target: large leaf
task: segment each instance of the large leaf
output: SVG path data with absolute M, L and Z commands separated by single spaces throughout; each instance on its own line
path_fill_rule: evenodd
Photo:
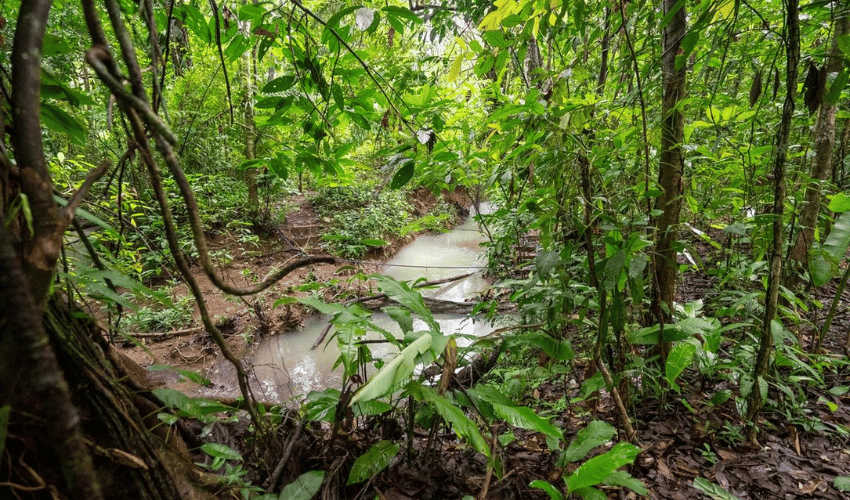
M 214 458 L 221 458 L 227 460 L 242 460 L 241 454 L 237 451 L 223 444 L 210 442 L 212 443 L 205 443 L 201 445 L 201 450 L 207 454 Z
M 549 496 L 551 500 L 564 500 L 564 495 L 554 486 L 550 483 L 546 481 L 542 480 L 535 480 L 528 485 L 532 488 L 536 488 L 544 490 Z
M 386 364 L 375 374 L 369 380 L 352 398 L 351 404 L 376 399 L 385 395 L 395 388 L 404 384 L 413 373 L 416 357 L 430 348 L 432 343 L 432 337 L 430 333 L 425 333 L 401 351 L 393 360 Z
M 710 482 L 708 479 L 701 477 L 694 478 L 693 487 L 715 500 L 739 500 L 739 499 L 717 484 Z
M 568 463 L 577 461 L 582 459 L 593 449 L 609 441 L 616 434 L 616 429 L 612 426 L 602 421 L 594 420 L 589 423 L 586 427 L 578 432 L 576 436 L 565 451 L 563 459 Z
M 321 488 L 325 475 L 325 471 L 311 471 L 301 475 L 294 481 L 286 486 L 281 492 L 279 496 L 279 500 L 311 500 Z
M 644 484 L 626 471 L 613 471 L 603 482 L 605 485 L 626 487 L 638 494 L 644 496 L 650 496 Z
M 559 429 L 550 424 L 548 420 L 541 417 L 529 408 L 525 407 L 510 406 L 499 404 L 494 404 L 493 407 L 497 415 L 511 425 L 529 430 L 539 432 L 547 436 L 555 439 L 562 440 L 563 436 Z
M 408 385 L 408 391 L 418 400 L 422 401 L 431 405 L 434 409 L 446 422 L 450 424 L 457 435 L 469 442 L 476 451 L 490 458 L 490 449 L 476 424 L 465 415 L 463 411 L 445 397 L 439 395 L 432 389 L 417 382 Z
M 390 185 L 391 189 L 399 189 L 408 183 L 413 177 L 415 170 L 415 164 L 412 159 L 408 159 L 403 163 L 401 167 L 394 175 Z
M 440 332 L 440 328 L 430 311 L 425 305 L 420 293 L 414 290 L 408 285 L 387 276 L 379 275 L 370 276 L 377 281 L 379 290 L 386 294 L 391 298 L 409 309 L 420 317 L 429 327 L 434 332 Z
M 592 458 L 583 464 L 572 474 L 567 479 L 568 491 L 573 492 L 585 487 L 598 485 L 607 479 L 611 473 L 623 466 L 632 463 L 641 449 L 636 446 L 626 442 L 619 442 L 609 451 L 601 455 Z
M 820 286 L 828 282 L 838 271 L 838 264 L 842 259 L 850 246 L 850 211 L 839 214 L 833 227 L 826 240 L 821 247 L 822 252 L 816 255 L 812 260 L 810 264 L 810 271 L 813 281 L 816 286 Z
M 607 495 L 603 492 L 597 488 L 591 486 L 585 487 L 572 492 L 573 494 L 578 496 L 585 500 L 607 500 Z
M 684 370 L 689 367 L 694 357 L 696 350 L 696 346 L 690 343 L 683 342 L 675 345 L 670 352 L 668 356 L 665 368 L 667 381 L 672 387 L 677 388 L 675 381 Z
M 374 445 L 365 453 L 356 459 L 348 478 L 347 485 L 355 484 L 374 477 L 389 465 L 392 460 L 398 453 L 400 446 L 390 441 L 385 440 L 379 442 Z
M 47 103 L 41 103 L 41 119 L 43 124 L 55 132 L 66 134 L 73 142 L 79 145 L 85 144 L 87 134 L 85 128 L 70 115 L 60 108 L 54 105 Z

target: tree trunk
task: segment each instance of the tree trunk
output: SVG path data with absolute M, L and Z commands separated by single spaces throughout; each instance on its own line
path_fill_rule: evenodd
M 672 16 L 662 32 L 663 54 L 662 62 L 663 86 L 661 146 L 658 182 L 662 192 L 655 200 L 655 210 L 662 212 L 655 221 L 656 245 L 653 262 L 652 311 L 655 320 L 662 325 L 670 321 L 678 269 L 676 251 L 673 246 L 677 233 L 682 202 L 683 184 L 683 158 L 682 147 L 684 127 L 684 115 L 678 103 L 685 97 L 686 74 L 686 61 L 680 61 L 677 68 L 677 58 L 682 40 L 686 32 L 686 8 L 682 6 Z M 664 0 L 663 4 L 665 16 L 678 6 L 677 0 Z M 662 339 L 662 353 L 666 350 Z
M 90 485 L 99 485 L 103 498 L 126 499 L 201 499 L 214 498 L 213 493 L 223 487 L 216 477 L 203 473 L 194 465 L 185 443 L 174 427 L 165 426 L 156 415 L 167 411 L 150 391 L 143 369 L 108 345 L 105 341 L 99 327 L 90 319 L 68 309 L 64 301 L 54 296 L 49 301 L 39 325 L 56 351 L 55 359 L 73 391 L 73 413 L 85 416 L 79 421 L 86 450 L 92 457 L 94 476 L 89 478 Z M 49 436 L 51 428 L 49 416 L 38 410 L 42 406 L 57 405 L 56 401 L 39 401 L 31 391 L 20 391 L 11 414 L 7 452 L 3 455 L 2 470 L 9 471 L 14 483 L 31 487 L 38 483 L 27 467 L 37 472 L 44 484 L 57 489 L 64 497 L 86 499 L 95 497 L 70 491 L 62 485 L 62 476 L 65 472 L 55 441 Z M 0 486 L 0 498 L 7 498 L 9 491 Z M 41 493 L 28 497 L 19 493 L 20 498 L 42 498 Z
M 246 134 L 245 143 L 245 160 L 252 160 L 256 158 L 256 147 L 257 129 L 254 117 L 254 103 L 257 63 L 257 49 L 255 45 L 246 57 L 245 78 L 245 103 L 244 101 Z M 252 216 L 256 216 L 259 211 L 259 206 L 258 189 L 255 168 L 250 168 L 245 170 L 245 175 L 248 191 L 248 208 L 249 212 Z
M 747 439 L 754 441 L 757 429 L 757 419 L 763 402 L 759 382 L 767 371 L 773 344 L 771 325 L 776 315 L 777 309 L 779 284 L 781 279 L 782 263 L 783 220 L 785 196 L 785 166 L 787 155 L 788 143 L 795 105 L 795 101 L 800 53 L 800 36 L 798 14 L 798 0 L 786 0 L 786 94 L 781 121 L 776 140 L 776 157 L 774 165 L 774 180 L 775 184 L 773 210 L 773 244 L 769 254 L 770 268 L 764 318 L 759 343 L 759 348 L 752 377 L 753 385 L 749 394 L 746 417 L 750 424 L 747 431 Z
M 796 241 L 790 253 L 790 261 L 798 263 L 805 263 L 814 238 L 815 227 L 820 210 L 822 187 L 823 182 L 831 178 L 833 165 L 832 158 L 835 140 L 837 104 L 824 100 L 821 105 L 814 133 L 814 146 L 815 156 L 811 166 L 810 181 L 806 189 L 804 202 L 799 222 L 799 230 L 797 234 Z M 848 10 L 850 6 L 850 1 L 846 0 L 836 8 L 837 15 L 831 48 L 824 69 L 829 73 L 837 73 L 843 65 L 843 56 L 838 44 L 838 39 L 848 34 Z

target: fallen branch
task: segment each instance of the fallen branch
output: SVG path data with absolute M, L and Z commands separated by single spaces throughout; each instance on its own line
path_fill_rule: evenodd
M 474 272 L 467 273 L 448 278 L 420 283 L 415 285 L 414 288 L 419 288 L 437 285 L 459 280 L 471 276 Z M 346 307 L 357 303 L 361 303 L 376 300 L 385 300 L 389 299 L 388 295 L 384 293 L 351 299 L 342 303 Z M 314 343 L 311 348 L 312 351 L 319 346 L 324 341 L 332 326 L 333 325 L 329 322 L 323 330 L 319 337 Z
M 187 335 L 205 330 L 203 326 L 199 326 L 191 328 L 166 332 L 147 332 L 125 333 L 126 336 L 142 338 L 156 338 Z

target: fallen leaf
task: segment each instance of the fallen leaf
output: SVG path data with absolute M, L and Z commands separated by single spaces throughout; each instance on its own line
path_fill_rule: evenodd
M 818 478 L 809 481 L 803 485 L 798 484 L 799 488 L 803 494 L 810 495 L 814 493 L 823 482 L 823 478 Z
M 666 479 L 670 481 L 674 481 L 674 476 L 667 465 L 664 459 L 659 459 L 657 463 L 658 463 L 658 469 L 662 476 Z

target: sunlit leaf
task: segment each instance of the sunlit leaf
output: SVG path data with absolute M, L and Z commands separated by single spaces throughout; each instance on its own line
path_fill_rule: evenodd
M 605 453 L 592 458 L 580 466 L 567 480 L 569 491 L 573 492 L 579 489 L 590 486 L 594 486 L 601 483 L 614 471 L 625 465 L 633 463 L 634 459 L 641 450 L 636 446 L 626 442 L 619 442 L 612 449 Z
M 528 407 L 520 406 L 508 406 L 494 403 L 493 408 L 498 416 L 512 426 L 518 427 L 542 433 L 549 437 L 559 440 L 564 439 L 561 430 L 550 424 L 548 420 L 541 417 Z
M 383 396 L 404 384 L 413 373 L 416 357 L 430 348 L 432 343 L 432 336 L 428 332 L 420 337 L 402 350 L 397 356 L 387 363 L 364 384 L 351 399 L 351 404 L 363 401 L 369 401 Z

